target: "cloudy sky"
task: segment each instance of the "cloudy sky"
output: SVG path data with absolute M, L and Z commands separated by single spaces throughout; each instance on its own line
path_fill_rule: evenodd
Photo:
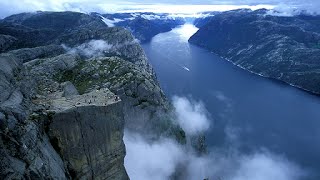
M 316 12 L 320 11 L 320 0 L 221 0 L 174 0 L 176 1 L 168 0 L 0 0 L 0 18 L 16 13 L 35 11 L 39 10 L 46 11 L 63 11 L 67 10 L 71 11 L 88 12 L 113 12 L 148 11 L 175 13 L 195 13 L 201 11 L 228 10 L 238 8 L 250 8 L 254 9 L 261 8 L 271 8 L 275 7 L 284 10 L 295 8 L 300 9 L 305 9 L 311 12 Z M 192 5 L 198 5 L 196 6 L 190 6 Z

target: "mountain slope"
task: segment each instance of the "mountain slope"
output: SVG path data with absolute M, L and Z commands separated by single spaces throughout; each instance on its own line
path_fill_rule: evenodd
M 320 40 L 319 28 L 320 16 L 312 16 L 302 15 L 291 17 L 283 17 L 271 16 L 267 14 L 267 10 L 259 10 L 255 11 L 247 10 L 236 10 L 215 15 L 190 38 L 189 42 L 205 48 L 227 59 L 233 63 L 245 69 L 263 76 L 277 79 L 314 93 L 320 94 L 320 58 L 320 50 L 319 46 Z
M 116 27 L 109 28 L 98 18 L 80 13 L 66 12 L 39 12 L 37 13 L 26 13 L 10 16 L 0 22 L 0 41 L 7 46 L 1 46 L 0 63 L 0 156 L 0 176 L 7 179 L 128 179 L 124 164 L 125 149 L 123 139 L 124 128 L 146 134 L 151 134 L 153 138 L 165 135 L 173 137 L 183 143 L 185 139 L 183 130 L 170 119 L 171 107 L 158 84 L 153 70 L 140 46 L 134 39 L 130 32 L 122 28 Z
M 123 27 L 129 30 L 140 42 L 145 43 L 150 41 L 157 34 L 166 32 L 170 31 L 174 28 L 185 23 L 185 20 L 182 18 L 175 18 L 171 17 L 167 14 L 144 13 L 119 13 L 115 14 L 107 14 L 101 15 L 104 21 L 111 26 L 116 26 Z

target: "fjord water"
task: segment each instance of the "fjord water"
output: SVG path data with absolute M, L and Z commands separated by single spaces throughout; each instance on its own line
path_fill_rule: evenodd
M 160 34 L 153 38 L 152 42 L 142 45 L 145 51 L 156 72 L 161 85 L 166 94 L 170 97 L 176 96 L 186 96 L 191 98 L 196 101 L 202 101 L 210 114 L 211 126 L 206 136 L 208 144 L 210 148 L 226 148 L 230 146 L 236 146 L 241 152 L 246 153 L 264 148 L 270 151 L 281 155 L 298 164 L 303 167 L 313 171 L 319 178 L 320 166 L 320 97 L 309 94 L 303 91 L 274 80 L 267 79 L 250 73 L 235 66 L 214 54 L 188 43 L 188 38 L 198 30 L 192 25 L 186 24 L 169 32 Z

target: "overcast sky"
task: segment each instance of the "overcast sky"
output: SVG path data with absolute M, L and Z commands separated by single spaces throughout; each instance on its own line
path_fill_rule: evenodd
M 184 11 L 187 13 L 212 10 L 227 10 L 234 9 L 236 5 L 240 8 L 253 7 L 253 9 L 257 8 L 265 7 L 269 8 L 274 6 L 283 9 L 293 8 L 306 9 L 313 12 L 317 12 L 320 11 L 320 0 L 221 0 L 156 0 L 0 0 L 0 18 L 16 13 L 35 11 L 39 10 L 46 11 L 63 11 L 67 10 L 71 11 L 90 12 L 94 11 L 99 12 L 113 12 L 134 10 L 139 11 L 147 10 L 148 11 L 165 11 L 171 13 L 180 13 Z M 199 6 L 192 7 L 189 5 L 197 5 Z M 215 5 L 221 5 L 219 6 L 213 6 Z

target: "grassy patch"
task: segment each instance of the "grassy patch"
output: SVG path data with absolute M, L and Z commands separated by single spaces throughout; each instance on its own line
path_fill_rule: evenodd
M 76 67 L 72 70 L 68 70 L 61 73 L 55 75 L 54 78 L 57 81 L 61 83 L 64 82 L 69 81 L 73 83 L 76 87 L 80 94 L 84 94 L 91 84 L 91 83 L 89 82 L 94 80 L 90 77 L 92 76 L 88 74 L 81 75 L 81 71 L 85 65 L 85 62 L 82 62 Z

